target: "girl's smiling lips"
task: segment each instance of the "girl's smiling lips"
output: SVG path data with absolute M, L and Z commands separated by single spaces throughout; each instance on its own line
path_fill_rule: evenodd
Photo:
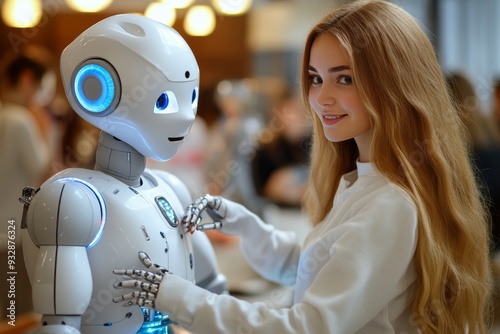
M 338 115 L 324 114 L 321 117 L 322 123 L 326 125 L 332 125 L 337 123 L 344 119 L 347 115 L 347 114 Z

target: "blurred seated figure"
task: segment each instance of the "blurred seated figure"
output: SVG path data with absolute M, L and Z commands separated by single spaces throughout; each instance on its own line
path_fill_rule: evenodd
M 50 173 L 50 165 L 51 157 L 48 143 L 50 139 L 51 123 L 49 118 L 44 109 L 47 95 L 44 91 L 52 88 L 43 85 L 49 77 L 49 66 L 30 53 L 21 52 L 17 54 L 10 54 L 5 56 L 1 65 L 0 84 L 0 182 L 2 189 L 0 193 L 0 246 L 1 263 L 6 265 L 1 271 L 0 278 L 1 282 L 0 317 L 4 318 L 8 306 L 6 276 L 7 270 L 7 243 L 15 240 L 15 257 L 16 285 L 23 288 L 16 289 L 15 312 L 19 315 L 32 309 L 31 298 L 31 291 L 24 264 L 21 245 L 21 235 L 20 228 L 22 212 L 22 205 L 18 200 L 24 187 L 28 185 L 38 186 Z M 15 234 L 10 233 L 7 239 L 8 226 L 15 226 Z
M 283 97 L 278 107 L 273 109 L 268 126 L 261 131 L 255 154 L 252 160 L 252 176 L 257 193 L 270 202 L 282 207 L 289 207 L 300 208 L 302 199 L 308 179 L 308 159 L 310 142 L 311 126 L 298 98 L 289 93 Z
M 489 120 L 486 114 L 482 112 L 479 101 L 469 78 L 465 75 L 461 73 L 453 73 L 447 76 L 448 83 L 452 97 L 458 105 L 461 114 L 462 120 L 469 133 L 472 153 L 472 158 L 475 165 L 480 182 L 482 182 L 484 194 L 487 200 L 491 216 L 492 241 L 492 251 L 497 252 L 500 248 L 500 131 L 496 128 L 494 123 Z
M 223 80 L 217 86 L 214 98 L 222 114 L 221 118 L 210 128 L 208 154 L 206 168 L 207 179 L 206 192 L 211 194 L 223 196 L 244 205 L 257 214 L 259 210 L 258 198 L 255 194 L 251 179 L 250 161 L 254 151 L 258 134 L 263 126 L 262 115 L 257 111 L 258 91 L 258 81 L 251 79 L 242 79 L 240 80 Z
M 495 123 L 497 127 L 499 132 L 500 132 L 500 77 L 499 77 L 494 80 L 493 89 L 493 111 L 492 116 Z

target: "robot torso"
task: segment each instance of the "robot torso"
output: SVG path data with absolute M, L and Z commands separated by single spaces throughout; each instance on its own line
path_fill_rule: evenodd
M 158 320 L 163 321 L 164 317 L 137 306 L 123 307 L 121 303 L 114 303 L 112 299 L 123 294 L 123 290 L 115 289 L 113 285 L 118 279 L 111 270 L 122 268 L 139 268 L 143 266 L 138 257 L 138 251 L 145 251 L 153 262 L 186 279 L 194 281 L 193 256 L 189 234 L 185 235 L 180 222 L 184 208 L 171 185 L 149 169 L 143 173 L 141 186 L 133 188 L 111 176 L 98 171 L 82 169 L 68 169 L 59 173 L 44 183 L 31 205 L 34 206 L 29 224 L 36 226 L 38 222 L 35 218 L 43 202 L 44 188 L 56 183 L 85 185 L 95 195 L 97 200 L 90 210 L 94 210 L 101 217 L 96 235 L 90 245 L 85 247 L 92 277 L 92 295 L 88 306 L 81 319 L 81 332 L 89 334 L 109 333 L 113 334 L 138 333 L 143 324 L 154 327 Z M 79 203 L 70 203 L 70 200 L 78 202 L 78 196 L 72 196 L 65 200 L 65 192 L 61 192 L 61 201 L 49 205 L 78 206 Z M 69 217 L 58 217 L 55 221 L 59 224 Z M 54 212 L 65 212 L 64 208 L 50 208 Z M 75 219 L 75 223 L 86 224 Z M 71 294 L 64 297 L 71 299 Z M 151 327 L 149 332 L 156 332 Z

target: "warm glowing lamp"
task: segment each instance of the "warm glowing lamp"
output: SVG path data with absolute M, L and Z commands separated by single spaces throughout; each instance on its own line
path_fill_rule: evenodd
M 98 12 L 103 10 L 109 6 L 112 2 L 114 0 L 66 0 L 66 2 L 71 9 L 82 12 Z
M 189 8 L 184 20 L 184 29 L 189 35 L 194 36 L 206 36 L 210 34 L 214 31 L 216 23 L 215 13 L 210 6 L 202 5 L 197 5 Z
M 147 7 L 144 14 L 147 17 L 169 26 L 173 25 L 176 19 L 176 13 L 175 8 L 162 2 L 151 2 Z
M 212 4 L 218 13 L 225 15 L 240 15 L 246 13 L 250 8 L 252 4 L 252 0 L 212 0 Z
M 186 8 L 191 5 L 194 1 L 195 0 L 162 0 L 162 2 L 166 4 L 175 8 Z
M 36 26 L 39 22 L 42 16 L 42 5 L 40 0 L 4 0 L 2 7 L 2 17 L 5 23 L 9 26 L 19 28 L 28 28 Z

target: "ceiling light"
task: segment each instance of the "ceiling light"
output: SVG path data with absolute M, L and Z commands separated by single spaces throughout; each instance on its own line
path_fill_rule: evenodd
M 176 11 L 173 7 L 162 2 L 154 2 L 149 4 L 145 11 L 145 16 L 164 24 L 172 27 L 176 19 Z
M 72 9 L 77 11 L 84 12 L 98 12 L 103 10 L 109 6 L 112 2 L 114 0 L 66 0 L 67 5 Z
M 42 16 L 42 5 L 40 0 L 4 0 L 2 7 L 2 17 L 5 23 L 9 26 L 19 28 L 28 28 L 36 26 L 39 22 Z
M 212 0 L 212 4 L 218 13 L 225 15 L 240 15 L 246 13 L 250 8 L 252 4 L 252 0 Z
M 189 35 L 196 36 L 206 36 L 210 34 L 214 31 L 216 23 L 215 16 L 214 12 L 210 6 L 202 5 L 197 5 L 189 8 L 184 20 L 184 29 Z
M 195 0 L 162 0 L 161 2 L 165 3 L 166 4 L 175 8 L 186 8 L 191 5 L 194 1 Z

